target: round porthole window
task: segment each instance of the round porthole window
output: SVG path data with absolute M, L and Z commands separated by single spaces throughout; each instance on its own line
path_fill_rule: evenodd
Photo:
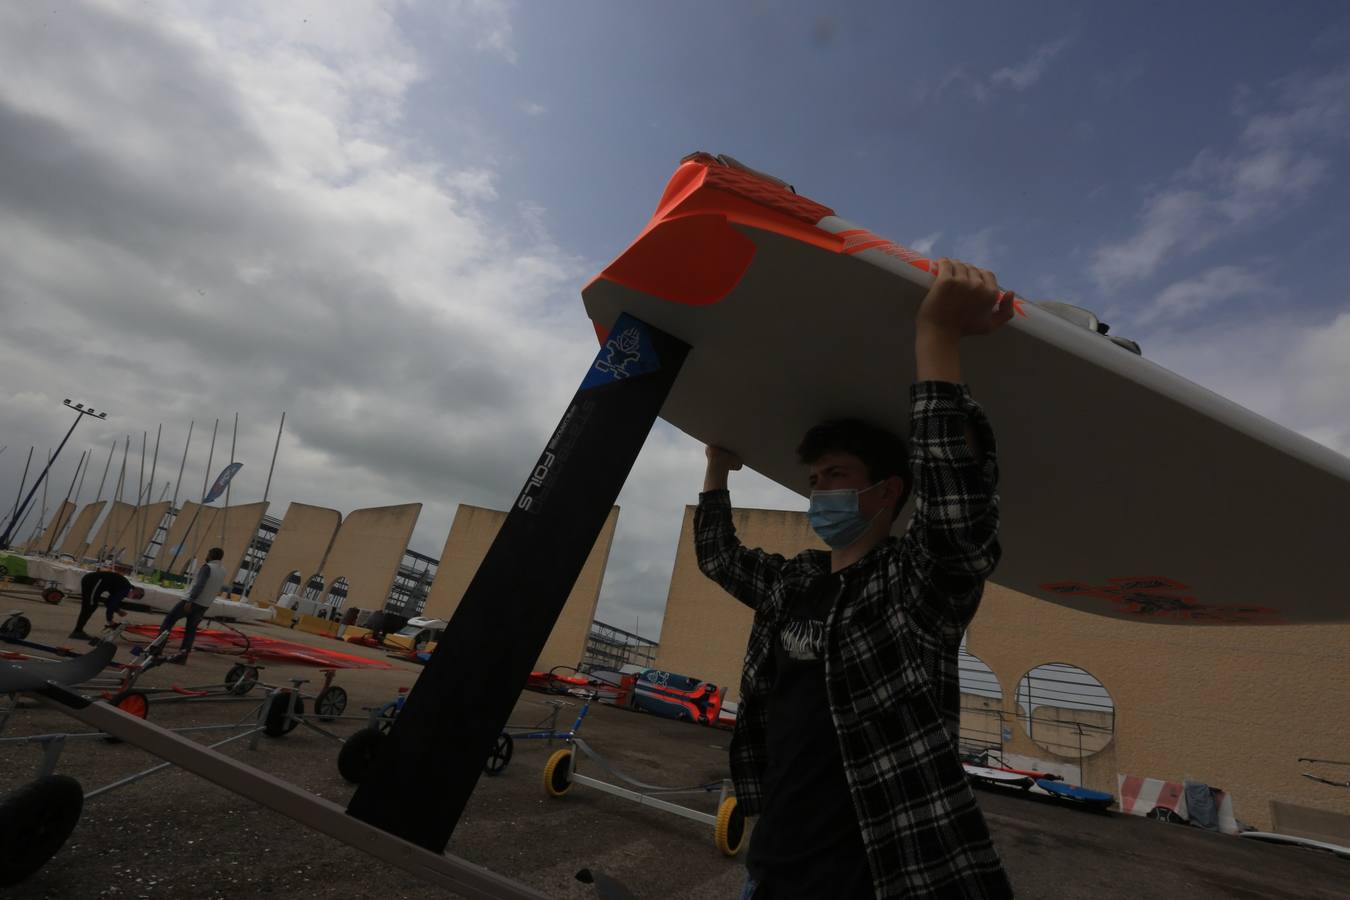
M 1030 670 L 1018 682 L 1016 700 L 1017 716 L 1028 736 L 1040 747 L 1060 757 L 1081 759 L 1099 752 L 1110 743 L 1114 735 L 1114 703 L 1110 694 L 1097 678 L 1079 667 L 1062 663 L 1049 663 Z

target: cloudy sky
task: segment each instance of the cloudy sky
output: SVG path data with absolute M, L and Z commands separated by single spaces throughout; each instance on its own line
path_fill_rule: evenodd
M 697 149 L 727 153 L 792 182 L 800 192 L 899 242 L 983 264 L 1025 295 L 1087 305 L 1162 364 L 1340 452 L 1350 454 L 1350 177 L 1350 14 L 1341 2 L 1301 2 L 1296 16 L 1272 3 L 1176 4 L 1083 9 L 1081 4 L 852 4 L 842 16 L 823 4 L 762 2 L 682 4 L 438 2 L 0 3 L 0 446 L 0 498 L 14 496 L 29 445 L 40 455 L 65 432 L 64 396 L 109 410 L 107 423 L 85 422 L 56 467 L 52 493 L 64 493 L 81 450 L 97 452 L 82 500 L 91 500 L 110 442 L 164 425 L 158 482 L 175 475 L 189 419 L 198 423 L 184 481 L 199 492 L 212 420 L 224 419 L 216 469 L 236 410 L 240 417 L 235 501 L 261 496 L 278 416 L 288 416 L 271 497 L 277 516 L 291 499 L 341 508 L 423 501 L 413 549 L 438 556 L 457 503 L 508 506 L 596 349 L 578 292 L 642 227 L 680 156 Z M 661 424 L 627 485 L 599 616 L 657 634 L 684 504 L 694 501 L 701 477 L 701 447 Z M 795 498 L 751 474 L 732 483 L 739 504 L 800 508 Z

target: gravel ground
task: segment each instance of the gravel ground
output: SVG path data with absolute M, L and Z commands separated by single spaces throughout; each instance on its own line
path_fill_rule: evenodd
M 2 891 L 5 898 L 304 897 L 308 900 L 357 897 L 432 898 L 446 893 L 183 771 L 172 769 L 87 801 L 78 827 L 64 848 L 30 880 Z M 1020 896 L 1039 898 L 1233 897 L 1248 898 L 1342 898 L 1350 896 L 1350 861 L 1296 848 L 1267 845 L 1126 816 L 1093 814 L 1011 795 L 980 793 L 981 804 Z M 542 741 L 518 741 L 512 762 L 500 776 L 482 778 L 448 851 L 561 898 L 592 897 L 592 890 L 574 880 L 575 871 L 587 866 L 618 878 L 640 898 L 736 898 L 743 878 L 742 858 L 724 859 L 713 846 L 712 828 L 575 785 L 562 800 L 545 796 L 540 775 L 552 748 Z M 634 779 L 682 786 L 724 777 L 729 734 L 597 705 L 580 732 L 596 750 Z M 283 738 L 262 738 L 256 751 L 244 739 L 224 749 L 226 754 L 343 805 L 353 790 L 336 772 L 337 741 L 301 727 Z M 87 791 L 154 764 L 151 756 L 129 745 L 69 740 L 57 771 L 79 779 Z M 30 640 L 61 645 L 74 621 L 75 604 L 43 605 L 32 589 L 0 584 L 0 613 L 20 609 L 35 624 Z M 416 679 L 417 669 L 397 662 L 392 670 L 342 670 L 336 679 L 349 693 L 348 715 L 382 704 Z M 256 702 L 154 702 L 149 717 L 165 728 L 237 722 L 254 713 Z M 161 666 L 142 679 L 147 686 L 197 685 L 220 681 L 233 660 L 197 652 L 186 667 Z M 83 726 L 51 710 L 25 708 L 13 714 L 3 737 L 83 730 Z M 33 745 L 0 744 L 0 792 L 30 781 L 41 756 Z M 265 626 L 250 626 L 245 630 L 384 659 L 378 652 Z M 542 695 L 525 693 L 511 721 L 532 726 L 550 715 Z M 286 685 L 291 677 L 322 678 L 313 668 L 272 665 L 263 670 L 264 682 Z M 717 797 L 713 794 L 684 797 L 685 804 L 712 813 Z M 343 737 L 360 727 L 360 721 L 340 721 L 330 729 Z M 559 724 L 576 714 L 571 698 Z M 131 621 L 155 621 L 151 615 L 132 613 Z M 602 778 L 602 772 L 583 764 L 580 771 Z M 431 797 L 413 797 L 409 803 L 435 802 Z

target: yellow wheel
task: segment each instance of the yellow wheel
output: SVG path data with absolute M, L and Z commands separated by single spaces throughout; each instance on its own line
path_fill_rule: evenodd
M 543 770 L 543 782 L 546 792 L 553 797 L 561 797 L 565 795 L 572 785 L 570 768 L 572 749 L 560 749 L 550 756 Z
M 718 849 L 724 856 L 731 857 L 737 855 L 742 846 L 745 830 L 745 817 L 734 796 L 729 796 L 722 801 L 716 817 L 715 828 L 715 842 Z

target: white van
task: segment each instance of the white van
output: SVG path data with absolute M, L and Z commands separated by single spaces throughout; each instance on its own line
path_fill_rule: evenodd
M 447 621 L 433 618 L 411 618 L 404 627 L 394 634 L 386 636 L 385 644 L 394 645 L 412 651 L 432 650 L 447 626 Z

